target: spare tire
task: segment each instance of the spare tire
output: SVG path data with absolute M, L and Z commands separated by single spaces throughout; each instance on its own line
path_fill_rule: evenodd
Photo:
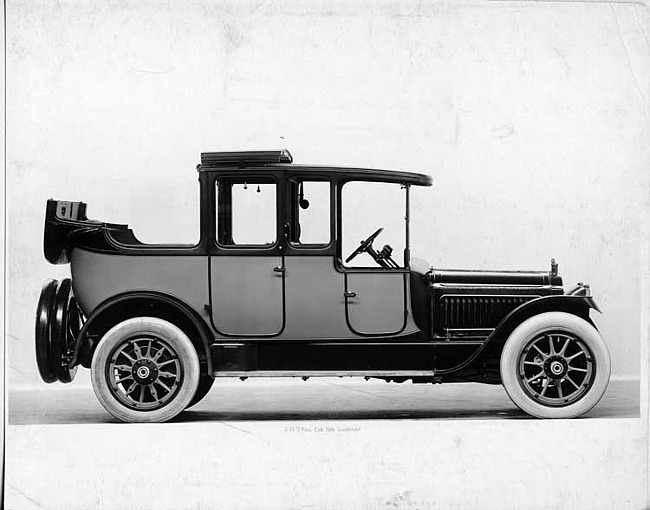
M 61 281 L 57 289 L 50 332 L 55 370 L 57 379 L 65 384 L 73 381 L 78 367 L 68 368 L 69 358 L 74 351 L 76 339 L 81 329 L 81 313 L 74 296 L 70 278 Z
M 43 381 L 47 383 L 54 383 L 57 379 L 56 368 L 54 358 L 54 352 L 51 340 L 51 322 L 54 315 L 54 311 L 58 284 L 57 280 L 49 279 L 43 285 L 36 311 L 35 340 L 36 359 L 39 373 Z

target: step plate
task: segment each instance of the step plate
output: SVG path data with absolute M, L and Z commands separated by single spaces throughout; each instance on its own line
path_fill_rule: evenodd
M 430 377 L 435 375 L 435 371 L 266 371 L 263 370 L 259 371 L 221 371 L 214 373 L 214 377 Z

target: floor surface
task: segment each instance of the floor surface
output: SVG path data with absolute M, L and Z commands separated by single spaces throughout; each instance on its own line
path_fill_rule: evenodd
M 307 381 L 285 378 L 240 380 L 218 379 L 204 400 L 178 417 L 175 421 L 306 420 L 433 419 L 526 419 L 531 418 L 518 409 L 510 400 L 502 386 L 473 383 L 435 385 L 404 383 L 400 384 L 354 378 L 312 378 Z M 66 386 L 59 385 L 44 388 L 9 391 L 9 425 L 37 424 L 111 423 L 116 421 L 100 405 L 90 387 L 75 387 L 74 382 Z M 639 417 L 639 382 L 635 380 L 613 380 L 601 402 L 584 417 Z
M 647 423 L 639 417 L 639 381 L 613 381 L 600 404 L 581 419 L 569 420 L 539 420 L 528 417 L 511 403 L 502 387 L 476 384 L 416 385 L 357 379 L 314 379 L 304 382 L 298 379 L 218 380 L 205 400 L 170 423 L 159 424 L 127 424 L 117 422 L 100 406 L 90 386 L 76 384 L 13 389 L 9 393 L 5 459 L 5 508 L 9 510 L 76 509 L 181 510 L 265 510 L 360 509 L 411 510 L 458 508 L 465 510 L 540 510 L 576 508 L 630 510 L 647 507 Z

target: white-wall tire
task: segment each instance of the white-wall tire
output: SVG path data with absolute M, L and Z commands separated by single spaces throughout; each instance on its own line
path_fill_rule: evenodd
M 538 418 L 575 418 L 591 410 L 600 400 L 604 394 L 610 378 L 610 358 L 606 344 L 596 329 L 586 321 L 574 315 L 563 312 L 548 312 L 531 317 L 518 326 L 508 338 L 501 355 L 500 366 L 502 383 L 511 400 L 523 411 Z
M 105 409 L 116 418 L 126 422 L 162 422 L 170 420 L 186 408 L 196 393 L 200 375 L 199 360 L 195 349 L 188 337 L 175 325 L 162 319 L 151 317 L 138 317 L 123 321 L 109 330 L 100 341 L 93 356 L 91 368 L 91 379 L 96 396 Z

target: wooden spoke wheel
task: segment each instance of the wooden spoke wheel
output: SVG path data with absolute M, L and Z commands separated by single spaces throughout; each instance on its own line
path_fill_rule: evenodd
M 509 337 L 502 352 L 500 365 L 502 382 L 512 401 L 523 411 L 540 418 L 572 418 L 580 416 L 594 407 L 602 397 L 608 385 L 610 373 L 610 358 L 606 345 L 595 327 L 580 317 L 565 312 L 546 312 L 530 318 L 519 325 Z
M 198 356 L 194 347 L 185 333 L 170 322 L 154 317 L 136 317 L 121 322 L 108 331 L 100 341 L 93 357 L 91 371 L 93 387 L 100 402 L 114 417 L 127 422 L 165 422 L 184 410 L 196 395 L 200 373 Z

